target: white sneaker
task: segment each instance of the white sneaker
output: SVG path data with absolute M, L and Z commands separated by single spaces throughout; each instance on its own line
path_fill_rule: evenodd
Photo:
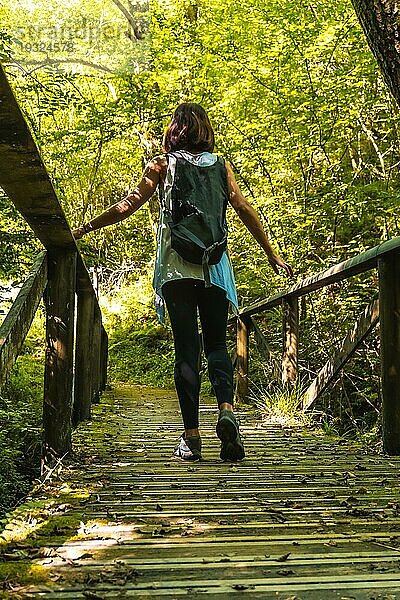
M 178 445 L 174 452 L 174 456 L 187 461 L 194 461 L 202 459 L 201 450 L 201 440 L 200 436 L 191 436 L 187 439 L 185 439 L 184 434 L 181 437 Z

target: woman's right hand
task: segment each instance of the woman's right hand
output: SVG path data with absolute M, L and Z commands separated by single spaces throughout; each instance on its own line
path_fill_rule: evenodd
M 279 274 L 279 270 L 278 267 L 282 268 L 287 273 L 289 277 L 293 278 L 294 276 L 293 270 L 291 266 L 283 260 L 280 256 L 276 254 L 272 254 L 272 255 L 268 257 L 268 260 L 270 265 L 273 269 L 276 274 Z
M 83 226 L 81 226 L 77 228 L 71 231 L 73 235 L 75 240 L 78 240 L 82 238 L 85 233 Z

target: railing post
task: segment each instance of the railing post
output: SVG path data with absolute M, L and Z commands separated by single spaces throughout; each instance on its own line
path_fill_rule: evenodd
M 77 291 L 77 312 L 76 335 L 75 366 L 75 387 L 73 417 L 73 425 L 76 426 L 80 421 L 91 419 L 92 381 L 92 353 L 94 302 L 94 294 L 90 291 Z
M 108 336 L 106 331 L 102 325 L 101 330 L 101 387 L 101 391 L 105 391 L 107 383 L 107 379 L 108 357 Z
M 56 248 L 48 251 L 48 281 L 45 294 L 46 318 L 46 346 L 44 388 L 43 421 L 43 444 L 42 467 L 46 464 L 51 464 L 53 460 L 64 455 L 70 451 L 71 446 L 73 371 L 73 343 L 76 265 L 77 251 Z
M 284 300 L 282 305 L 283 311 L 283 345 L 282 368 L 282 383 L 295 383 L 298 373 L 298 345 L 299 323 L 299 317 L 298 298 L 293 296 Z
M 386 453 L 392 455 L 400 455 L 400 254 L 392 253 L 378 260 L 379 286 L 380 341 L 382 390 L 382 424 L 383 448 Z
M 241 402 L 246 400 L 248 393 L 248 372 L 249 350 L 249 323 L 248 319 L 238 317 L 237 322 L 237 355 L 236 360 L 237 374 L 236 397 L 237 402 Z
M 93 327 L 92 350 L 92 403 L 98 403 L 100 398 L 101 384 L 101 346 L 102 332 L 101 313 L 96 303 L 94 309 Z

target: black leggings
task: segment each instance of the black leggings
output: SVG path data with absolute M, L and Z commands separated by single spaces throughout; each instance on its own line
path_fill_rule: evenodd
M 218 406 L 225 402 L 233 404 L 233 370 L 232 363 L 226 348 L 226 336 L 228 309 L 229 302 L 226 297 L 225 291 L 215 286 L 205 288 L 204 281 L 192 279 L 182 279 L 166 282 L 163 286 L 163 292 L 173 331 L 175 350 L 175 364 L 174 377 L 185 429 L 197 428 L 199 424 L 199 394 L 200 388 L 199 367 L 200 345 L 197 318 L 197 307 L 199 312 L 204 344 L 204 350 L 208 363 L 208 374 L 217 398 Z

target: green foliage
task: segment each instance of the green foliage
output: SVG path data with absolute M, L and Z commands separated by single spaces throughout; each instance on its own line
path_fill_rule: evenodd
M 39 476 L 43 395 L 44 343 L 44 314 L 40 308 L 33 323 L 21 353 L 6 383 L 0 391 L 0 517 L 23 496 L 28 492 L 32 479 Z
M 39 251 L 40 245 L 35 238 L 33 233 L 15 208 L 5 196 L 0 193 L 0 278 L 16 277 L 21 280 L 29 269 L 32 263 L 32 257 Z
M 156 385 L 160 387 L 173 387 L 173 347 L 171 336 L 167 330 L 160 326 L 151 325 L 140 330 L 128 332 L 124 329 L 111 337 L 110 354 L 110 377 L 115 380 L 146 385 Z
M 109 359 L 109 371 L 111 379 L 127 382 L 170 387 L 173 385 L 173 344 L 170 330 L 165 327 L 154 322 L 153 293 L 149 277 L 142 277 L 132 285 L 123 285 L 116 291 L 101 299 L 102 308 L 110 338 L 109 343 L 110 354 Z
M 304 393 L 305 389 L 299 386 L 295 386 L 279 383 L 274 388 L 272 392 L 265 388 L 257 388 L 253 391 L 254 397 L 252 398 L 255 404 L 262 412 L 269 422 L 274 422 L 287 425 L 300 424 L 306 424 L 311 422 L 310 416 L 299 411 Z
M 19 358 L 10 378 L 0 395 L 0 516 L 8 508 L 16 503 L 29 489 L 33 478 L 39 475 L 41 431 L 43 380 L 43 357 L 39 360 L 34 358 L 30 353 Z

